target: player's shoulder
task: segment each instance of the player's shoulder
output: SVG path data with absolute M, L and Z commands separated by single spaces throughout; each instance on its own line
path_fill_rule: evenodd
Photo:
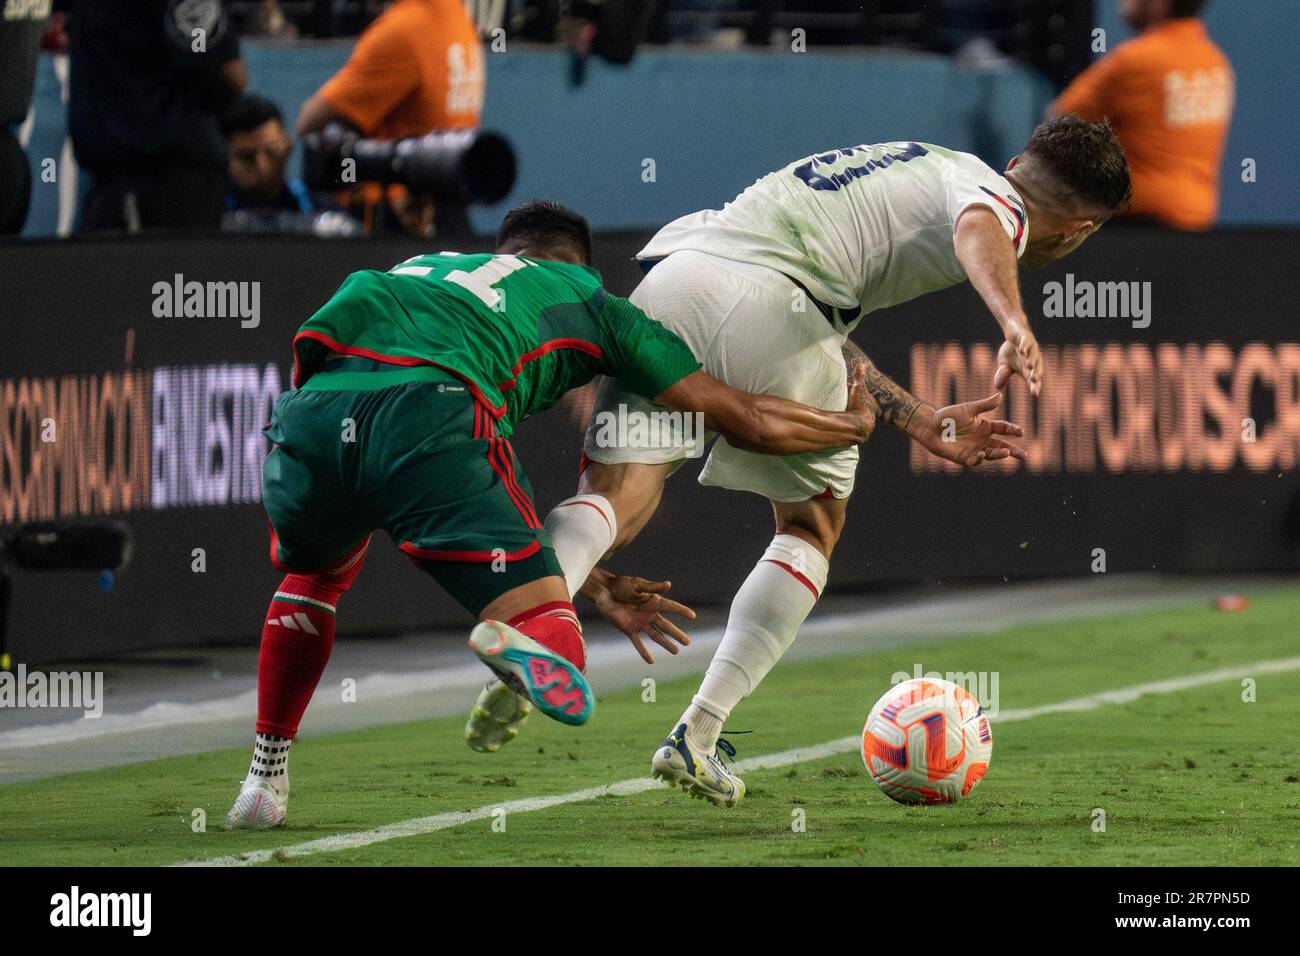
M 931 144 L 923 144 L 933 154 L 941 165 L 945 178 L 950 179 L 962 178 L 981 181 L 994 180 L 1005 181 L 1003 176 L 977 155 Z
M 779 203 L 787 198 L 792 181 L 798 181 L 815 191 L 823 198 L 846 193 L 847 188 L 864 182 L 873 185 L 881 182 L 884 189 L 914 189 L 935 171 L 928 145 L 912 141 L 898 141 L 855 145 L 826 150 L 803 157 L 760 179 L 746 193 L 752 190 L 769 195 L 775 194 Z M 892 174 L 882 177 L 876 175 L 880 170 L 907 168 L 911 175 Z
M 533 266 L 539 267 L 547 272 L 568 278 L 573 281 L 600 286 L 602 280 L 599 272 L 594 268 L 588 265 L 520 256 L 519 258 Z
M 946 150 L 948 163 L 945 173 L 945 181 L 951 185 L 977 189 L 983 192 L 995 193 L 1006 198 L 1013 197 L 1018 202 L 1023 202 L 1015 188 L 1002 172 L 998 171 L 976 155 L 953 150 Z
M 493 258 L 492 254 L 485 253 L 477 254 L 470 254 L 453 251 L 419 253 L 394 265 L 387 271 L 400 274 L 404 271 L 408 273 L 415 271 L 409 267 L 422 268 L 429 268 L 443 265 L 466 269 L 476 268 Z
M 795 160 L 780 169 L 761 177 L 755 184 L 760 184 L 775 177 L 782 177 L 791 174 L 807 180 L 809 171 L 828 166 L 854 166 L 869 171 L 926 155 L 928 145 L 910 141 L 866 143 L 818 151 Z M 850 180 L 861 177 L 853 176 Z
M 600 273 L 591 266 L 550 260 L 518 257 L 534 268 L 525 270 L 524 274 L 539 281 L 562 285 L 568 288 L 576 298 L 586 300 L 603 300 L 605 294 Z

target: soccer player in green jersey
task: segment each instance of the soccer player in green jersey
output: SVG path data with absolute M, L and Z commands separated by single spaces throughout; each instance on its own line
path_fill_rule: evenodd
M 252 767 L 226 820 L 227 828 L 267 828 L 284 820 L 288 794 L 287 753 L 333 647 L 336 603 L 357 577 L 373 531 L 380 528 L 478 620 L 469 645 L 499 678 L 480 699 L 478 749 L 495 749 L 493 729 L 508 734 L 511 721 L 491 721 L 494 704 L 510 705 L 512 720 L 520 696 L 548 716 L 573 725 L 587 721 L 595 699 L 584 678 L 585 648 L 570 591 L 509 440 L 518 422 L 551 406 L 569 390 L 603 374 L 670 411 L 703 415 L 703 426 L 754 452 L 785 455 L 848 446 L 866 440 L 875 424 L 873 404 L 859 375 L 848 393 L 848 408 L 825 411 L 780 398 L 742 393 L 705 374 L 686 343 L 624 299 L 606 293 L 592 268 L 590 231 L 584 218 L 553 203 L 531 202 L 510 212 L 501 226 L 496 255 L 420 255 L 389 270 L 355 272 L 294 337 L 294 390 L 279 397 L 266 433 L 273 443 L 263 469 L 263 497 L 271 525 L 271 560 L 285 574 L 265 618 L 259 662 L 256 738 Z M 681 609 L 652 592 L 596 575 L 582 589 L 634 640 L 642 628 L 664 625 L 660 611 Z

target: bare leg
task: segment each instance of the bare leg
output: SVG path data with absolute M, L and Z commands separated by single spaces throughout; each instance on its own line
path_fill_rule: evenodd
M 480 620 L 509 621 L 537 606 L 554 602 L 569 602 L 570 598 L 563 579 L 555 575 L 535 580 L 512 589 L 497 597 L 485 607 L 479 616 Z
M 672 470 L 672 465 L 631 463 L 610 465 L 591 462 L 580 478 L 579 493 L 600 495 L 610 502 L 616 512 L 618 529 L 610 554 L 624 547 L 636 537 L 656 511 L 662 497 L 664 484 Z
M 634 539 L 655 511 L 661 498 L 664 482 L 671 469 L 670 465 L 632 464 L 605 465 L 592 461 L 581 477 L 578 495 L 559 503 L 547 516 L 545 524 L 557 557 L 564 572 L 568 595 L 576 595 L 598 562 Z
M 571 601 L 599 559 L 631 540 L 653 513 L 661 496 L 668 466 L 629 465 L 607 466 L 592 463 L 582 478 L 579 494 L 557 505 L 546 518 L 546 526 L 565 577 L 553 576 L 533 581 L 502 594 L 483 609 L 481 619 L 509 624 L 582 670 L 586 663 L 586 649 Z M 493 752 L 516 735 L 531 708 L 517 694 L 537 701 L 518 681 L 505 685 L 495 682 L 486 686 L 471 712 L 466 729 L 467 742 L 475 750 Z

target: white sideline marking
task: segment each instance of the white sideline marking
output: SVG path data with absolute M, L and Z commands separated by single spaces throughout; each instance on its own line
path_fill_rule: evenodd
M 900 635 L 921 633 L 930 639 L 941 636 L 963 637 L 1058 620 L 1064 615 L 1082 619 L 1184 606 L 1190 601 L 1208 600 L 1212 592 L 1196 590 L 1140 595 L 1096 590 L 1126 581 L 1140 583 L 1147 575 L 1093 575 L 1112 578 L 1107 582 L 1089 580 L 1086 589 L 1091 598 L 1084 604 L 1075 585 L 1015 585 L 1008 594 L 982 590 L 971 595 L 936 597 L 919 606 L 886 607 L 813 617 L 802 625 L 791 656 L 802 660 L 845 654 L 843 633 L 870 633 L 885 638 L 881 646 L 898 646 Z M 52 722 L 0 730 L 0 751 L 69 744 L 109 736 L 136 735 L 191 725 L 211 726 L 233 720 L 251 725 L 256 712 L 256 688 L 223 697 L 187 702 L 156 701 L 136 712 L 120 713 L 110 693 L 107 712 L 96 720 L 64 719 L 49 711 Z M 460 666 L 440 662 L 436 668 L 364 674 L 358 678 L 357 696 L 369 702 L 419 695 L 421 702 L 406 720 L 428 715 L 425 703 L 431 696 L 464 695 L 467 703 L 482 685 L 483 666 L 474 659 Z M 596 675 L 601 685 L 610 691 L 638 684 L 645 671 L 626 668 L 626 645 L 619 639 L 591 643 L 588 650 L 588 676 Z M 694 653 L 707 657 L 722 639 L 723 627 L 702 629 L 691 634 Z M 314 720 L 322 720 L 324 707 L 336 714 L 341 707 L 326 688 L 319 689 L 311 704 Z M 675 669 L 672 676 L 686 676 Z
M 471 811 L 451 812 L 397 822 L 368 830 L 331 836 L 288 846 L 177 864 L 183 866 L 246 866 L 282 858 L 345 851 L 395 839 L 426 834 L 491 817 L 499 809 L 508 814 L 530 812 L 610 795 L 629 796 L 655 789 L 664 789 L 667 785 L 649 778 L 634 778 L 611 784 L 583 789 L 564 794 L 519 799 L 477 808 Z M 1242 665 L 1120 688 L 1045 705 L 1001 711 L 994 723 L 1021 721 L 1052 714 L 1095 710 L 1105 705 L 1131 702 L 1144 696 L 1171 693 L 1220 682 L 1271 673 L 1300 670 L 1300 656 Z M 860 745 L 859 734 L 818 744 L 737 761 L 733 767 L 738 773 L 779 768 L 855 751 Z
M 220 721 L 242 720 L 251 725 L 257 711 L 257 690 L 253 687 L 234 695 L 192 703 L 158 702 L 132 713 L 107 713 L 95 720 L 73 719 L 0 731 L 0 751 L 30 747 L 64 744 L 118 734 L 131 734 L 195 724 L 209 724 Z M 357 685 L 358 698 L 370 703 L 418 693 L 463 692 L 465 688 L 483 684 L 483 666 L 474 660 L 466 665 L 438 670 L 419 670 L 400 673 L 376 672 L 360 676 Z M 327 697 L 331 702 L 338 694 L 319 690 L 312 703 L 318 708 Z

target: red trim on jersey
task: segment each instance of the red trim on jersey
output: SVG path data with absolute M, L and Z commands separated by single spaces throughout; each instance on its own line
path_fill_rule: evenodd
M 292 567 L 280 561 L 277 554 L 279 542 L 277 534 L 268 516 L 267 521 L 270 540 L 270 561 L 275 569 L 288 574 L 336 574 L 344 570 L 356 560 L 359 553 L 364 553 L 369 543 L 371 535 L 367 534 L 355 545 L 336 563 L 323 567 L 310 568 Z
M 501 481 L 507 493 L 524 519 L 526 525 L 531 529 L 537 529 L 542 526 L 537 519 L 530 500 L 514 479 L 513 472 L 509 465 L 504 440 L 492 437 L 489 441 L 489 462 Z
M 464 383 L 476 400 L 481 403 L 497 420 L 504 415 L 507 407 L 505 401 L 499 406 L 493 406 L 477 384 L 462 373 L 433 361 L 412 356 L 389 355 L 361 347 L 343 344 L 316 330 L 302 330 L 294 338 L 294 362 L 293 383 L 295 387 L 301 387 L 301 371 L 296 344 L 301 337 L 320 342 L 336 354 L 366 358 L 385 363 L 408 367 L 428 366 L 441 369 Z
M 771 558 L 764 558 L 762 560 L 776 565 L 786 570 L 807 588 L 813 594 L 814 599 L 818 599 L 820 595 L 815 585 L 804 575 L 796 570 L 788 564 Z
M 541 529 L 544 525 L 538 518 L 531 498 L 519 482 L 515 470 L 515 456 L 510 442 L 500 439 L 500 453 L 505 462 L 511 482 L 518 493 L 526 503 L 532 524 L 535 529 Z
M 561 338 L 546 341 L 537 347 L 521 356 L 511 370 L 512 377 L 504 383 L 499 383 L 498 388 L 503 392 L 513 389 L 517 382 L 517 377 L 522 370 L 524 365 L 552 351 L 567 349 L 576 350 L 600 359 L 604 353 L 598 346 L 583 339 L 571 338 Z
M 277 554 L 278 548 L 278 539 L 273 525 L 268 516 L 267 521 L 270 538 L 270 560 L 272 564 L 277 570 L 288 571 L 289 569 L 279 561 Z
M 500 479 L 512 501 L 523 517 L 527 526 L 532 529 L 539 529 L 543 526 L 536 514 L 531 498 L 518 482 L 513 466 L 513 450 L 505 439 L 495 436 L 495 429 L 491 420 L 486 420 L 486 429 L 485 436 L 489 442 L 488 455 L 489 463 Z
M 428 366 L 442 369 L 465 383 L 475 398 L 498 420 L 507 412 L 507 404 L 504 400 L 500 406 L 493 406 L 476 383 L 460 372 L 430 360 L 412 356 L 389 355 L 358 346 L 345 345 L 316 330 L 302 330 L 294 336 L 294 360 L 293 385 L 301 388 L 301 371 L 296 344 L 301 337 L 319 342 L 335 353 L 342 355 L 368 358 L 373 360 L 405 367 Z M 563 349 L 577 350 L 597 358 L 603 357 L 603 351 L 595 344 L 577 338 L 561 338 L 547 341 L 519 357 L 511 369 L 511 378 L 497 386 L 501 392 L 511 391 L 516 385 L 518 376 L 526 364 L 550 352 Z
M 533 530 L 541 529 L 543 525 L 538 519 L 530 497 L 518 482 L 513 465 L 513 451 L 508 441 L 495 435 L 495 425 L 488 408 L 475 403 L 473 415 L 473 439 L 486 441 L 488 463 L 500 480 L 507 494 L 529 528 Z M 501 554 L 491 551 L 472 551 L 424 549 L 406 540 L 398 547 L 413 560 L 432 560 L 477 563 L 486 563 L 499 559 L 509 562 L 526 558 L 536 553 L 542 545 L 535 540 L 517 551 Z
M 985 187 L 981 187 L 988 195 L 1003 205 L 1007 210 L 1011 212 L 1017 223 L 1017 230 L 1013 240 L 1014 247 L 1019 250 L 1020 242 L 1023 236 L 1025 227 L 1025 219 L 1021 212 L 1010 204 L 1006 199 Z
M 509 562 L 526 558 L 536 553 L 541 547 L 540 542 L 535 540 L 519 550 L 502 555 L 492 552 L 472 551 L 436 550 L 423 549 L 406 540 L 399 545 L 399 549 L 414 559 L 476 563 L 489 563 L 499 558 Z

